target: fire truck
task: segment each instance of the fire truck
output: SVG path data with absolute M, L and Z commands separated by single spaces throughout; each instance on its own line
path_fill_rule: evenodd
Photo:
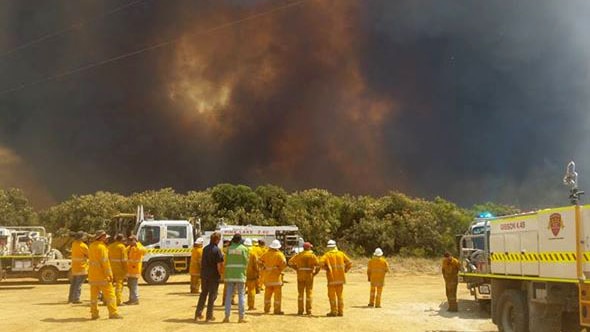
M 476 298 L 481 301 L 490 300 L 492 322 L 497 325 L 500 331 L 511 332 L 527 332 L 579 331 L 584 327 L 590 326 L 590 282 L 586 280 L 590 275 L 590 205 L 583 206 L 579 204 L 580 195 L 584 193 L 577 188 L 577 175 L 574 162 L 570 162 L 563 182 L 571 186 L 570 195 L 571 206 L 546 209 L 508 216 L 484 218 L 476 221 L 470 226 L 470 230 L 460 239 L 461 265 L 460 279 L 466 283 Z
M 144 216 L 143 206 L 138 206 L 136 213 L 120 213 L 112 218 L 108 232 L 113 236 L 118 233 L 127 235 L 135 234 L 142 245 L 148 250 L 143 259 L 143 267 L 142 278 L 149 284 L 165 284 L 172 274 L 188 273 L 193 243 L 198 237 L 202 236 L 204 240 L 204 245 L 208 245 L 210 236 L 214 231 L 209 231 L 202 234 L 200 219 L 194 218 L 187 220 L 155 220 L 148 216 Z M 300 251 L 303 243 L 298 236 L 298 228 L 294 226 L 236 226 L 226 225 L 221 222 L 215 229 L 221 233 L 222 238 L 229 239 L 238 231 L 245 237 L 264 239 L 269 243 L 276 238 L 281 241 L 283 250 L 287 256 Z M 222 248 L 222 242 L 218 245 Z
M 71 261 L 68 259 L 64 259 L 62 254 L 58 250 L 51 247 L 52 238 L 51 233 L 47 233 L 44 227 L 34 226 L 0 226 L 0 280 L 7 278 L 36 278 L 42 283 L 55 283 L 61 278 L 68 278 L 71 267 Z
M 227 225 L 222 222 L 216 226 L 216 231 L 220 233 L 222 237 L 221 243 L 225 240 L 231 240 L 234 234 L 239 233 L 241 234 L 242 238 L 248 238 L 262 240 L 268 245 L 274 240 L 277 239 L 281 244 L 281 251 L 283 252 L 287 259 L 300 252 L 303 250 L 303 240 L 299 235 L 299 231 L 298 227 L 293 225 L 283 226 L 267 226 L 245 225 Z M 207 231 L 203 236 L 205 244 L 209 243 L 209 238 L 213 231 Z

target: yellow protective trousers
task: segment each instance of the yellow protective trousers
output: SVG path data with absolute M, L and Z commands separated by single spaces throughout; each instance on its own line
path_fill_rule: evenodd
M 196 294 L 200 293 L 200 288 L 201 280 L 200 275 L 191 275 L 190 286 L 190 291 L 192 294 Z
M 114 276 L 112 283 L 112 284 L 114 288 L 114 292 L 116 300 L 117 306 L 121 305 L 122 301 L 124 282 L 124 277 Z
M 274 314 L 281 313 L 282 288 L 283 287 L 279 285 L 273 286 L 265 285 L 264 302 L 264 312 L 269 314 L 271 306 L 271 302 L 274 294 Z
M 304 310 L 304 296 L 305 298 L 305 310 L 307 314 L 311 314 L 312 304 L 313 282 L 313 277 L 308 280 L 298 281 L 298 314 L 302 314 Z
M 371 306 L 375 306 L 379 307 L 381 304 L 381 298 L 383 287 L 384 286 L 371 286 L 370 289 L 370 298 L 369 305 Z
M 247 302 L 248 310 L 254 310 L 255 308 L 255 298 L 257 286 L 257 281 L 256 279 L 254 280 L 248 280 L 246 281 L 247 295 Z
M 106 303 L 110 317 L 118 314 L 116 300 L 115 296 L 114 289 L 111 283 L 107 283 L 105 284 L 90 284 L 90 290 L 91 314 L 93 318 L 97 317 L 99 316 L 98 305 L 98 296 L 99 292 L 102 292 L 103 300 Z
M 330 303 L 331 313 L 334 314 L 343 315 L 343 306 L 344 308 L 343 299 L 343 284 L 335 284 L 333 285 L 328 285 L 328 295 Z
M 458 283 L 457 279 L 449 281 L 445 281 L 446 295 L 448 301 L 448 305 L 450 310 L 457 310 L 457 289 Z

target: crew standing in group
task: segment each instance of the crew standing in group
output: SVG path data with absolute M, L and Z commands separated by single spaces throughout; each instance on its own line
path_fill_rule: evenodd
M 280 251 L 281 245 L 278 240 L 273 240 L 267 252 L 260 257 L 260 262 L 264 269 L 264 285 L 265 289 L 264 298 L 264 312 L 269 313 L 270 311 L 272 298 L 274 293 L 274 314 L 281 315 L 285 313 L 281 310 L 282 292 L 282 272 L 287 266 L 284 254 Z
M 382 249 L 378 248 L 374 251 L 373 257 L 369 260 L 367 271 L 368 280 L 370 283 L 370 294 L 369 307 L 381 308 L 381 299 L 382 291 L 384 286 L 385 274 L 389 272 L 389 266 L 387 260 L 383 257 L 383 253 Z
M 197 294 L 200 292 L 201 276 L 200 277 L 201 271 L 201 262 L 203 250 L 203 238 L 199 237 L 195 242 L 191 254 L 191 258 L 189 270 L 191 278 L 190 281 L 190 292 L 193 294 Z
M 448 301 L 448 312 L 458 312 L 457 297 L 458 275 L 460 264 L 458 260 L 452 256 L 449 252 L 445 252 L 441 270 L 445 283 L 446 292 L 446 296 Z
M 214 232 L 210 238 L 210 243 L 203 249 L 203 253 L 201 267 L 201 275 L 202 289 L 195 312 L 195 320 L 202 320 L 205 303 L 207 300 L 206 321 L 215 321 L 215 317 L 213 315 L 213 307 L 217 296 L 221 273 L 223 272 L 223 264 L 224 258 L 222 253 L 218 246 L 221 236 L 219 232 Z
M 139 291 L 138 287 L 139 277 L 141 276 L 142 268 L 142 261 L 143 257 L 147 251 L 134 235 L 130 235 L 128 239 L 129 247 L 128 251 L 127 274 L 127 280 L 129 291 L 129 300 L 124 304 L 131 305 L 135 305 L 139 304 Z
M 313 281 L 315 276 L 319 271 L 319 260 L 312 250 L 312 244 L 306 241 L 303 246 L 305 250 L 289 259 L 289 266 L 296 270 L 297 274 L 298 302 L 298 315 L 303 315 L 304 311 L 304 297 L 305 299 L 305 313 L 311 316 L 312 304 Z
M 88 250 L 89 266 L 88 280 L 90 285 L 91 293 L 91 319 L 99 319 L 98 302 L 98 293 L 102 292 L 104 301 L 108 309 L 110 319 L 118 319 L 122 318 L 117 311 L 117 306 L 114 291 L 112 284 L 113 279 L 113 275 L 110 263 L 108 257 L 108 250 L 106 245 L 107 235 L 105 231 L 100 230 L 96 233 L 94 241 L 90 245 Z
M 71 272 L 72 276 L 70 284 L 68 302 L 76 304 L 83 303 L 80 301 L 81 289 L 82 285 L 87 278 L 88 270 L 88 246 L 83 240 L 85 233 L 79 230 L 74 236 L 74 240 L 71 247 L 72 261 L 72 267 Z
M 252 245 L 252 241 L 250 238 L 246 238 L 243 243 L 249 250 L 249 255 L 247 268 L 246 275 L 246 282 L 247 304 L 247 310 L 249 311 L 256 310 L 255 303 L 255 296 L 257 292 L 257 285 L 259 273 L 259 269 L 258 262 L 259 257 L 255 249 Z
M 114 241 L 110 244 L 108 246 L 109 259 L 113 273 L 113 283 L 117 304 L 119 307 L 122 303 L 123 286 L 127 273 L 127 249 L 124 243 L 124 234 L 118 234 L 114 237 Z
M 320 265 L 326 270 L 326 274 L 328 287 L 328 294 L 331 310 L 327 315 L 328 317 L 343 316 L 343 287 L 346 281 L 345 278 L 345 273 L 349 271 L 352 266 L 352 263 L 348 256 L 341 251 L 337 249 L 335 240 L 329 240 L 327 244 L 328 251 L 323 255 L 320 261 Z
M 231 297 L 233 297 L 234 291 L 237 288 L 238 300 L 238 306 L 239 318 L 238 323 L 243 323 L 248 322 L 245 320 L 244 295 L 244 289 L 246 281 L 246 274 L 249 257 L 248 248 L 242 244 L 242 236 L 237 232 L 233 237 L 227 251 L 225 259 L 224 283 L 227 288 L 225 303 L 225 317 L 223 321 L 225 323 L 229 322 L 231 311 Z

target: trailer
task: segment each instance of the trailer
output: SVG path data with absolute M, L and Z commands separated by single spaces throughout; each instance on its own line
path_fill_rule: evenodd
M 10 278 L 36 278 L 42 283 L 54 283 L 61 279 L 67 279 L 71 270 L 71 260 L 63 258 L 61 252 L 51 247 L 52 237 L 51 233 L 47 233 L 44 227 L 36 226 L 0 226 L 0 280 Z

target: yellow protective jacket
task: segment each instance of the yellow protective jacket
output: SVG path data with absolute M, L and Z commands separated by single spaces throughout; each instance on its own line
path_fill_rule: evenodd
M 346 280 L 345 277 L 345 273 L 349 271 L 352 266 L 352 262 L 348 256 L 336 248 L 334 248 L 323 255 L 320 261 L 320 265 L 326 270 L 326 274 L 328 285 L 336 285 L 345 284 Z
M 249 251 L 249 258 L 247 267 L 246 276 L 247 280 L 250 281 L 257 280 L 259 276 L 259 270 L 258 263 L 259 257 L 257 254 L 256 250 L 251 250 L 255 247 L 251 247 Z
M 369 260 L 367 272 L 368 278 L 372 286 L 379 287 L 383 287 L 384 285 L 385 274 L 389 272 L 389 266 L 387 260 L 383 257 L 374 256 Z
M 127 277 L 135 278 L 139 278 L 141 274 L 142 270 L 142 261 L 143 257 L 147 251 L 140 242 L 137 242 L 136 246 L 129 246 L 128 253 L 127 273 Z
M 105 243 L 101 241 L 93 241 L 90 245 L 88 250 L 89 262 L 89 269 L 88 278 L 89 284 L 94 285 L 105 285 L 109 283 L 112 279 L 113 275 L 110 263 L 108 257 L 108 249 Z
M 282 284 L 281 275 L 283 271 L 287 266 L 286 259 L 283 253 L 278 250 L 270 249 L 260 258 L 260 262 L 265 272 L 263 281 L 266 286 L 281 286 Z
M 123 243 L 119 241 L 115 241 L 108 246 L 109 259 L 113 273 L 114 278 L 124 278 L 127 273 L 127 248 Z
M 260 258 L 263 254 L 263 252 L 261 248 L 257 245 L 256 246 L 252 246 L 249 248 L 249 252 L 254 254 L 256 257 Z
M 318 273 L 319 267 L 319 261 L 318 257 L 314 254 L 312 250 L 304 250 L 290 259 L 288 263 L 290 267 L 291 267 L 297 271 L 297 281 L 308 281 L 313 279 L 314 275 Z
M 201 247 L 194 247 L 192 248 L 190 264 L 189 271 L 191 276 L 195 276 L 200 277 L 201 271 L 201 264 L 203 249 L 202 245 Z
M 443 259 L 441 269 L 445 282 L 457 282 L 458 274 L 460 266 L 459 262 L 456 258 L 452 257 L 450 261 L 447 258 Z
M 72 276 L 84 275 L 88 275 L 88 251 L 89 249 L 87 244 L 79 240 L 75 240 L 72 244 L 71 250 L 72 256 L 71 258 L 72 262 Z

